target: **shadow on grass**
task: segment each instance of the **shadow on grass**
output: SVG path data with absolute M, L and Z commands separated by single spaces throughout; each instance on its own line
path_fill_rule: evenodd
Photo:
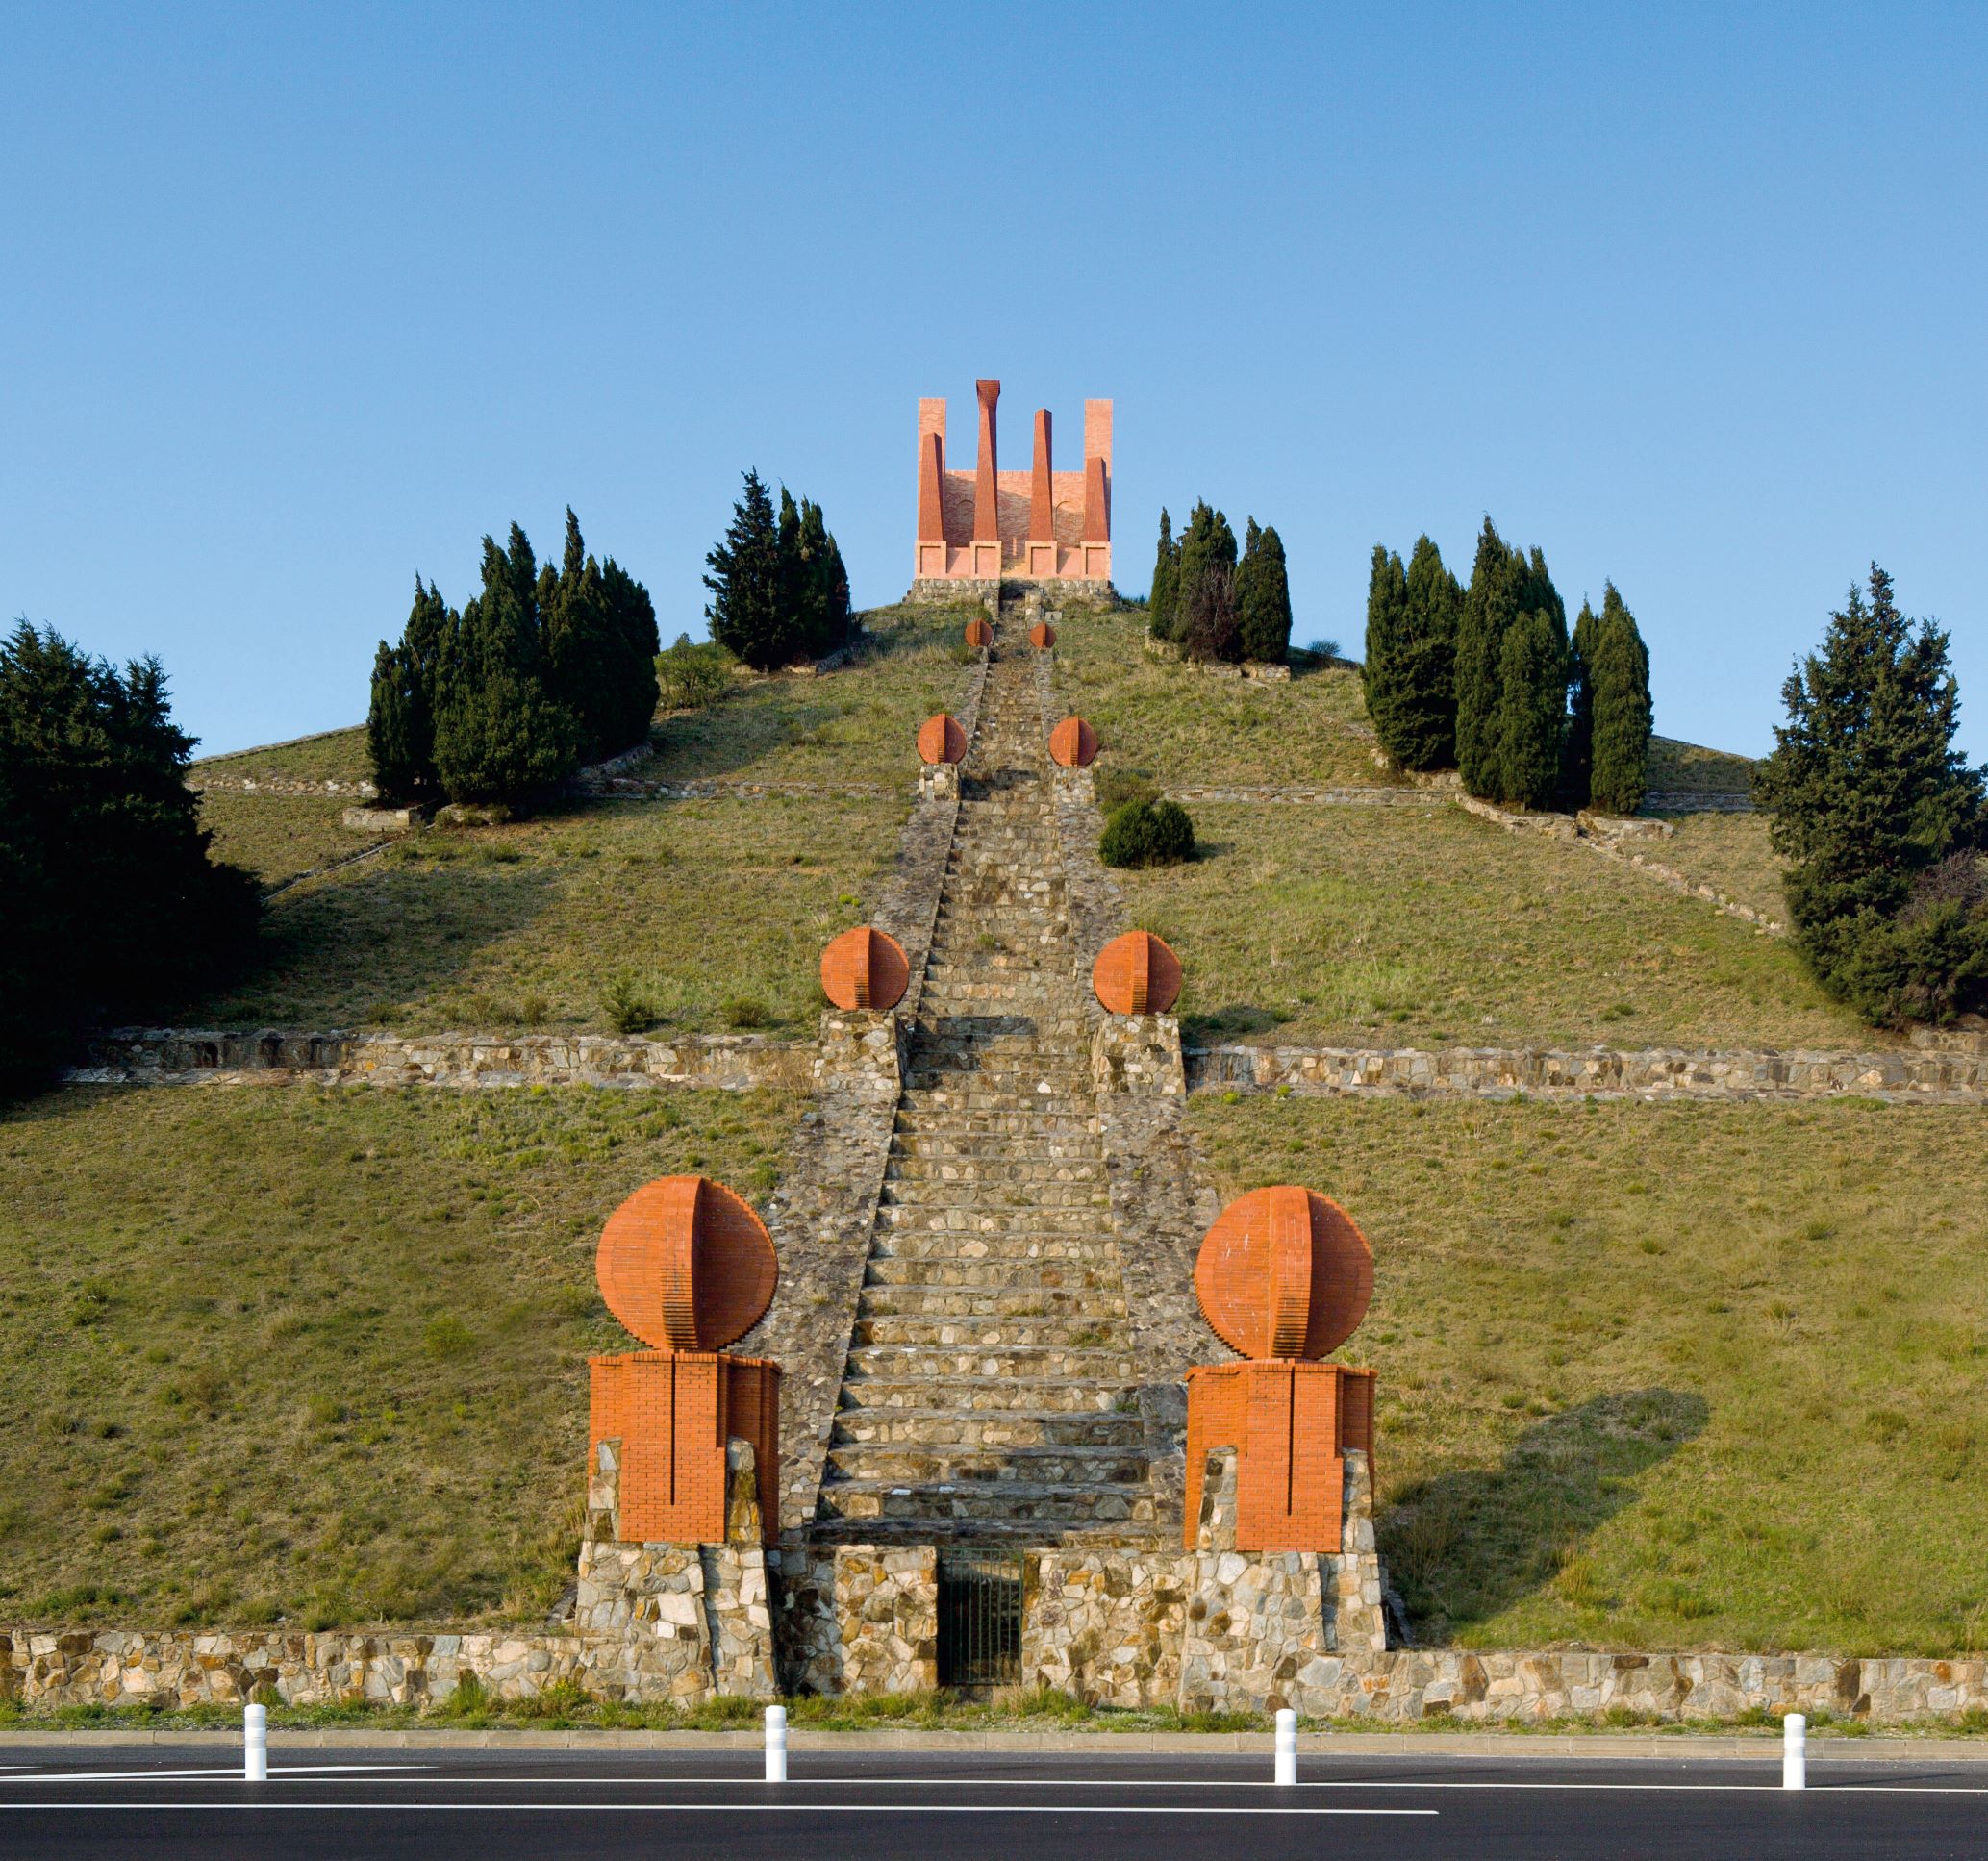
M 1497 1469 L 1446 1471 L 1397 1494 L 1377 1528 L 1383 1559 L 1417 1628 L 1439 1636 L 1492 1616 L 1552 1580 L 1575 1558 L 1585 1538 L 1636 1497 L 1636 1479 L 1703 1430 L 1709 1406 L 1696 1394 L 1648 1387 L 1600 1396 L 1542 1421 L 1518 1437 Z
M 1262 1008 L 1251 1004 L 1231 1004 L 1219 1009 L 1181 1018 L 1182 1038 L 1190 1045 L 1239 1040 L 1271 1032 L 1293 1019 L 1289 1013 Z

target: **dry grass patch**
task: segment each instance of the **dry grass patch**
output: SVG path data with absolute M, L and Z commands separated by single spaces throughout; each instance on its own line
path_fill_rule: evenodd
M 342 800 L 254 794 L 215 791 L 201 796 L 200 823 L 213 833 L 212 854 L 214 859 L 234 863 L 256 872 L 266 887 L 281 883 L 364 850 L 383 838 L 380 834 L 344 828 L 340 817 L 349 803 Z
M 811 1029 L 819 1004 L 817 962 L 822 943 L 864 918 L 864 901 L 893 853 L 907 804 L 894 800 L 785 795 L 680 802 L 595 802 L 500 828 L 430 832 L 400 841 L 375 858 L 299 886 L 273 902 L 261 932 L 260 954 L 235 988 L 183 1006 L 170 1018 L 184 1025 L 608 1030 L 604 995 L 618 985 L 635 992 L 656 1028 L 683 1033 L 757 1026 Z
M 1749 797 L 1754 761 L 1746 757 L 1655 735 L 1650 741 L 1646 785 L 1652 793 L 1697 793 Z
M 774 1094 L 324 1090 L 306 1088 L 64 1090 L 0 1116 L 0 1619 L 32 1623 L 340 1625 L 539 1615 L 570 1576 L 584 1495 L 587 1352 L 629 1345 L 598 1299 L 591 1261 L 601 1223 L 620 1199 L 653 1175 L 701 1169 L 760 1199 L 772 1185 L 799 1103 Z
M 1301 1180 L 1345 1201 L 1374 1244 L 1377 1287 L 1371 1316 L 1345 1354 L 1380 1371 L 1377 1447 L 1384 1555 L 1422 1631 L 1470 1646 L 1600 1645 L 1942 1655 L 1988 1648 L 1988 1113 L 1971 1108 L 1482 1104 L 1201 1097 L 1190 1118 L 1227 1193 L 1276 1180 Z
M 1098 729 L 1102 769 L 1144 770 L 1163 786 L 1192 783 L 1373 785 L 1387 781 L 1373 764 L 1360 674 L 1343 668 L 1323 669 L 1306 661 L 1288 684 L 1234 681 L 1148 655 L 1144 648 L 1146 619 L 1144 610 L 1100 612 L 1072 608 L 1057 628 L 1057 685 L 1064 700 Z
M 1136 922 L 1167 938 L 1187 970 L 1182 1005 L 1190 1040 L 1256 1039 L 1306 1044 L 1873 1046 L 1885 1040 L 1824 997 L 1785 944 L 1578 846 L 1511 834 L 1455 810 L 1297 809 L 1205 804 L 1194 810 L 1203 856 L 1187 866 L 1119 875 Z
M 365 727 L 362 724 L 255 749 L 200 759 L 193 764 L 189 779 L 197 787 L 204 774 L 239 779 L 360 782 L 372 779 Z
M 1681 871 L 1697 883 L 1710 884 L 1729 898 L 1786 923 L 1787 909 L 1782 888 L 1783 862 L 1768 842 L 1772 817 L 1760 814 L 1694 813 L 1668 817 L 1675 830 L 1672 839 L 1647 849 L 1653 858 Z

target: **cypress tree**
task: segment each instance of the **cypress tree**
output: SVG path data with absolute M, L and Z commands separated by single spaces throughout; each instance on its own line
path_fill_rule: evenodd
M 1159 541 L 1148 604 L 1148 632 L 1154 640 L 1170 641 L 1176 639 L 1175 618 L 1179 550 L 1172 535 L 1170 513 L 1163 507 L 1160 517 Z
M 1236 592 L 1244 659 L 1254 663 L 1279 665 L 1288 661 L 1292 616 L 1287 566 L 1281 539 L 1273 526 L 1259 531 L 1252 516 L 1248 521 L 1246 552 L 1237 572 Z
M 1405 618 L 1397 668 L 1397 692 L 1391 754 L 1401 767 L 1420 771 L 1455 766 L 1455 666 L 1459 621 L 1464 596 L 1462 587 L 1444 565 L 1437 545 L 1424 534 L 1418 540 L 1406 571 Z
M 1589 806 L 1593 792 L 1594 665 L 1599 640 L 1600 620 L 1585 598 L 1571 638 L 1568 659 L 1569 676 L 1569 706 L 1563 754 L 1561 785 L 1563 804 L 1573 811 Z
M 797 656 L 804 651 L 811 651 L 815 629 L 811 610 L 811 589 L 801 550 L 799 511 L 795 501 L 784 484 L 781 490 L 776 534 L 783 624 L 793 641 Z
M 574 512 L 568 507 L 563 565 L 556 572 L 549 562 L 541 572 L 536 592 L 543 633 L 548 685 L 554 696 L 573 717 L 581 760 L 592 763 L 627 745 L 618 741 L 621 710 L 619 687 L 628 666 L 598 564 L 587 553 Z
M 702 578 L 713 597 L 706 610 L 712 637 L 743 662 L 763 670 L 791 662 L 798 643 L 785 608 L 779 534 L 771 501 L 756 471 L 743 473 L 744 490 L 723 541 L 710 551 L 706 560 L 713 572 Z
M 1537 810 L 1552 806 L 1559 783 L 1567 691 L 1566 651 L 1549 609 L 1542 607 L 1525 611 L 1506 628 L 1500 655 L 1498 709 L 1496 717 L 1498 785 L 1497 799 Z
M 507 550 L 486 536 L 480 594 L 466 603 L 451 628 L 436 717 L 435 756 L 441 786 L 452 801 L 518 801 L 566 778 L 578 765 L 582 741 L 581 722 L 551 690 L 538 597 L 538 574 L 530 545 L 519 525 L 512 524 Z
M 1499 686 L 1505 635 L 1520 614 L 1528 575 L 1527 562 L 1519 551 L 1506 545 L 1487 516 L 1479 538 L 1472 571 L 1460 615 L 1455 660 L 1455 733 L 1457 759 L 1464 786 L 1472 794 L 1496 798 L 1501 787 L 1499 744 Z
M 1181 616 L 1183 650 L 1191 662 L 1239 663 L 1243 656 L 1242 635 L 1234 590 L 1234 570 L 1218 559 L 1208 563 L 1184 591 Z
M 1383 752 L 1401 762 L 1403 702 L 1405 694 L 1403 670 L 1406 641 L 1408 590 L 1406 575 L 1398 554 L 1376 542 L 1371 555 L 1362 673 L 1368 712 Z
M 1911 1013 L 1951 1013 L 1980 996 L 1972 975 L 1988 942 L 1988 909 L 1955 896 L 1914 896 L 1922 878 L 1982 844 L 1984 771 L 1969 767 L 1953 744 L 1959 706 L 1945 630 L 1905 619 L 1895 604 L 1890 577 L 1873 563 L 1867 601 L 1853 586 L 1845 609 L 1832 614 L 1822 650 L 1799 662 L 1782 688 L 1789 721 L 1776 727 L 1776 748 L 1755 774 L 1756 798 L 1773 813 L 1771 842 L 1792 865 L 1783 884 L 1799 949 L 1826 989 L 1850 997 L 1873 1019 L 1898 1019 Z
M 1592 769 L 1589 791 L 1594 806 L 1607 813 L 1627 816 L 1641 807 L 1646 793 L 1648 754 L 1652 723 L 1648 655 L 1633 616 L 1611 582 L 1605 585 L 1603 612 L 1591 631 Z M 1584 603 L 1583 620 L 1594 619 Z
M 1237 541 L 1224 515 L 1198 499 L 1180 541 L 1178 573 L 1174 602 L 1174 638 L 1186 642 L 1188 616 L 1195 604 L 1196 586 L 1215 568 L 1222 569 L 1227 584 L 1226 598 L 1232 605 L 1234 597 L 1233 577 L 1237 563 Z
M 844 644 L 848 629 L 848 588 L 840 554 L 818 505 L 804 498 L 800 505 L 795 545 L 800 566 L 801 615 L 803 630 L 809 652 L 818 659 Z
M 600 578 L 617 649 L 617 667 L 610 704 L 604 712 L 610 754 L 644 742 L 652 723 L 659 699 L 656 659 L 661 647 L 654 606 L 646 589 L 610 557 L 601 566 Z
M 376 655 L 367 722 L 369 755 L 375 786 L 383 798 L 405 802 L 428 800 L 440 788 L 434 762 L 434 713 L 442 655 L 451 623 L 450 613 L 436 589 L 425 585 L 417 574 L 415 599 L 398 646 L 381 641 Z

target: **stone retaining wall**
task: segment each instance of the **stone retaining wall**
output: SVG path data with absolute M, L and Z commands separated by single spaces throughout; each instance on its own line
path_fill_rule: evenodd
M 1185 1050 L 1189 1091 L 1289 1091 L 1307 1094 L 1571 1097 L 1732 1100 L 1765 1098 L 1792 1099 L 1853 1094 L 1912 1103 L 1974 1103 L 1988 1096 L 1988 1055 L 1914 1048 L 1874 1053 L 1511 1048 L 1357 1049 L 1227 1045 Z

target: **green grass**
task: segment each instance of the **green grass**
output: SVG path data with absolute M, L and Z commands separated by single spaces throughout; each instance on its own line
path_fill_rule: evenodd
M 191 780 L 197 785 L 203 773 L 235 778 L 357 782 L 371 779 L 365 729 L 362 724 L 260 748 L 201 759 L 193 765 Z
M 234 988 L 174 1009 L 175 1023 L 230 1026 L 608 1029 L 602 997 L 617 978 L 627 978 L 665 1032 L 721 1031 L 737 1022 L 726 1003 L 760 1003 L 767 1026 L 811 1030 L 819 1003 L 817 964 L 821 944 L 857 921 L 895 846 L 907 803 L 829 795 L 590 803 L 500 828 L 436 831 L 403 839 L 375 858 L 292 889 L 270 906 L 255 961 Z M 285 805 L 260 797 L 241 797 L 244 809 Z
M 908 794 L 916 789 L 919 766 L 915 741 L 919 724 L 940 710 L 957 710 L 975 657 L 964 644 L 962 630 L 978 607 L 918 607 L 873 610 L 861 616 L 868 640 L 855 663 L 823 675 L 787 672 L 741 680 L 731 694 L 707 707 L 660 718 L 651 734 L 656 760 L 643 773 L 667 781 L 722 780 L 875 785 Z
M 1276 1179 L 1301 1181 L 1343 1200 L 1373 1244 L 1377 1276 L 1371 1314 L 1343 1354 L 1380 1371 L 1376 1455 L 1387 1567 L 1429 1637 L 1487 1647 L 1548 1644 L 1943 1655 L 1988 1647 L 1988 1111 L 1838 1102 L 1815 1107 L 1364 1101 L 1209 1095 L 1194 1100 L 1190 1119 L 1226 1195 Z
M 378 842 L 384 835 L 344 828 L 341 818 L 347 800 L 254 794 L 215 791 L 203 794 L 200 811 L 201 824 L 213 832 L 212 857 L 248 868 L 268 887 L 316 869 Z
M 1146 620 L 1143 610 L 1104 612 L 1071 609 L 1057 630 L 1058 689 L 1065 702 L 1094 724 L 1100 738 L 1100 768 L 1144 769 L 1165 786 L 1194 783 L 1375 785 L 1387 781 L 1372 762 L 1360 674 L 1341 668 L 1321 669 L 1307 661 L 1287 685 L 1220 679 L 1194 667 L 1153 658 L 1142 648 Z
M 1299 809 L 1204 804 L 1192 809 L 1203 855 L 1190 865 L 1119 875 L 1135 922 L 1165 937 L 1181 956 L 1186 976 L 1181 1007 L 1189 1038 L 1372 1045 L 1553 1044 L 1875 1046 L 1886 1040 L 1823 995 L 1787 945 L 1576 845 L 1505 832 L 1456 810 Z
M 1651 792 L 1704 793 L 1749 796 L 1754 762 L 1749 758 L 1654 735 L 1650 742 L 1646 784 Z
M 700 1169 L 761 1200 L 773 1183 L 799 1104 L 779 1094 L 189 1089 L 67 1089 L 0 1115 L 0 1619 L 23 1623 L 134 1625 L 290 1623 L 303 1626 L 535 1617 L 570 1578 L 583 1502 L 588 1351 L 630 1347 L 594 1288 L 593 1252 L 606 1215 L 645 1179 Z
M 1638 847 L 1651 857 L 1683 872 L 1695 882 L 1712 885 L 1728 897 L 1786 924 L 1787 909 L 1782 888 L 1783 862 L 1769 843 L 1771 817 L 1759 814 L 1699 813 L 1668 817 L 1675 831 L 1670 840 Z

